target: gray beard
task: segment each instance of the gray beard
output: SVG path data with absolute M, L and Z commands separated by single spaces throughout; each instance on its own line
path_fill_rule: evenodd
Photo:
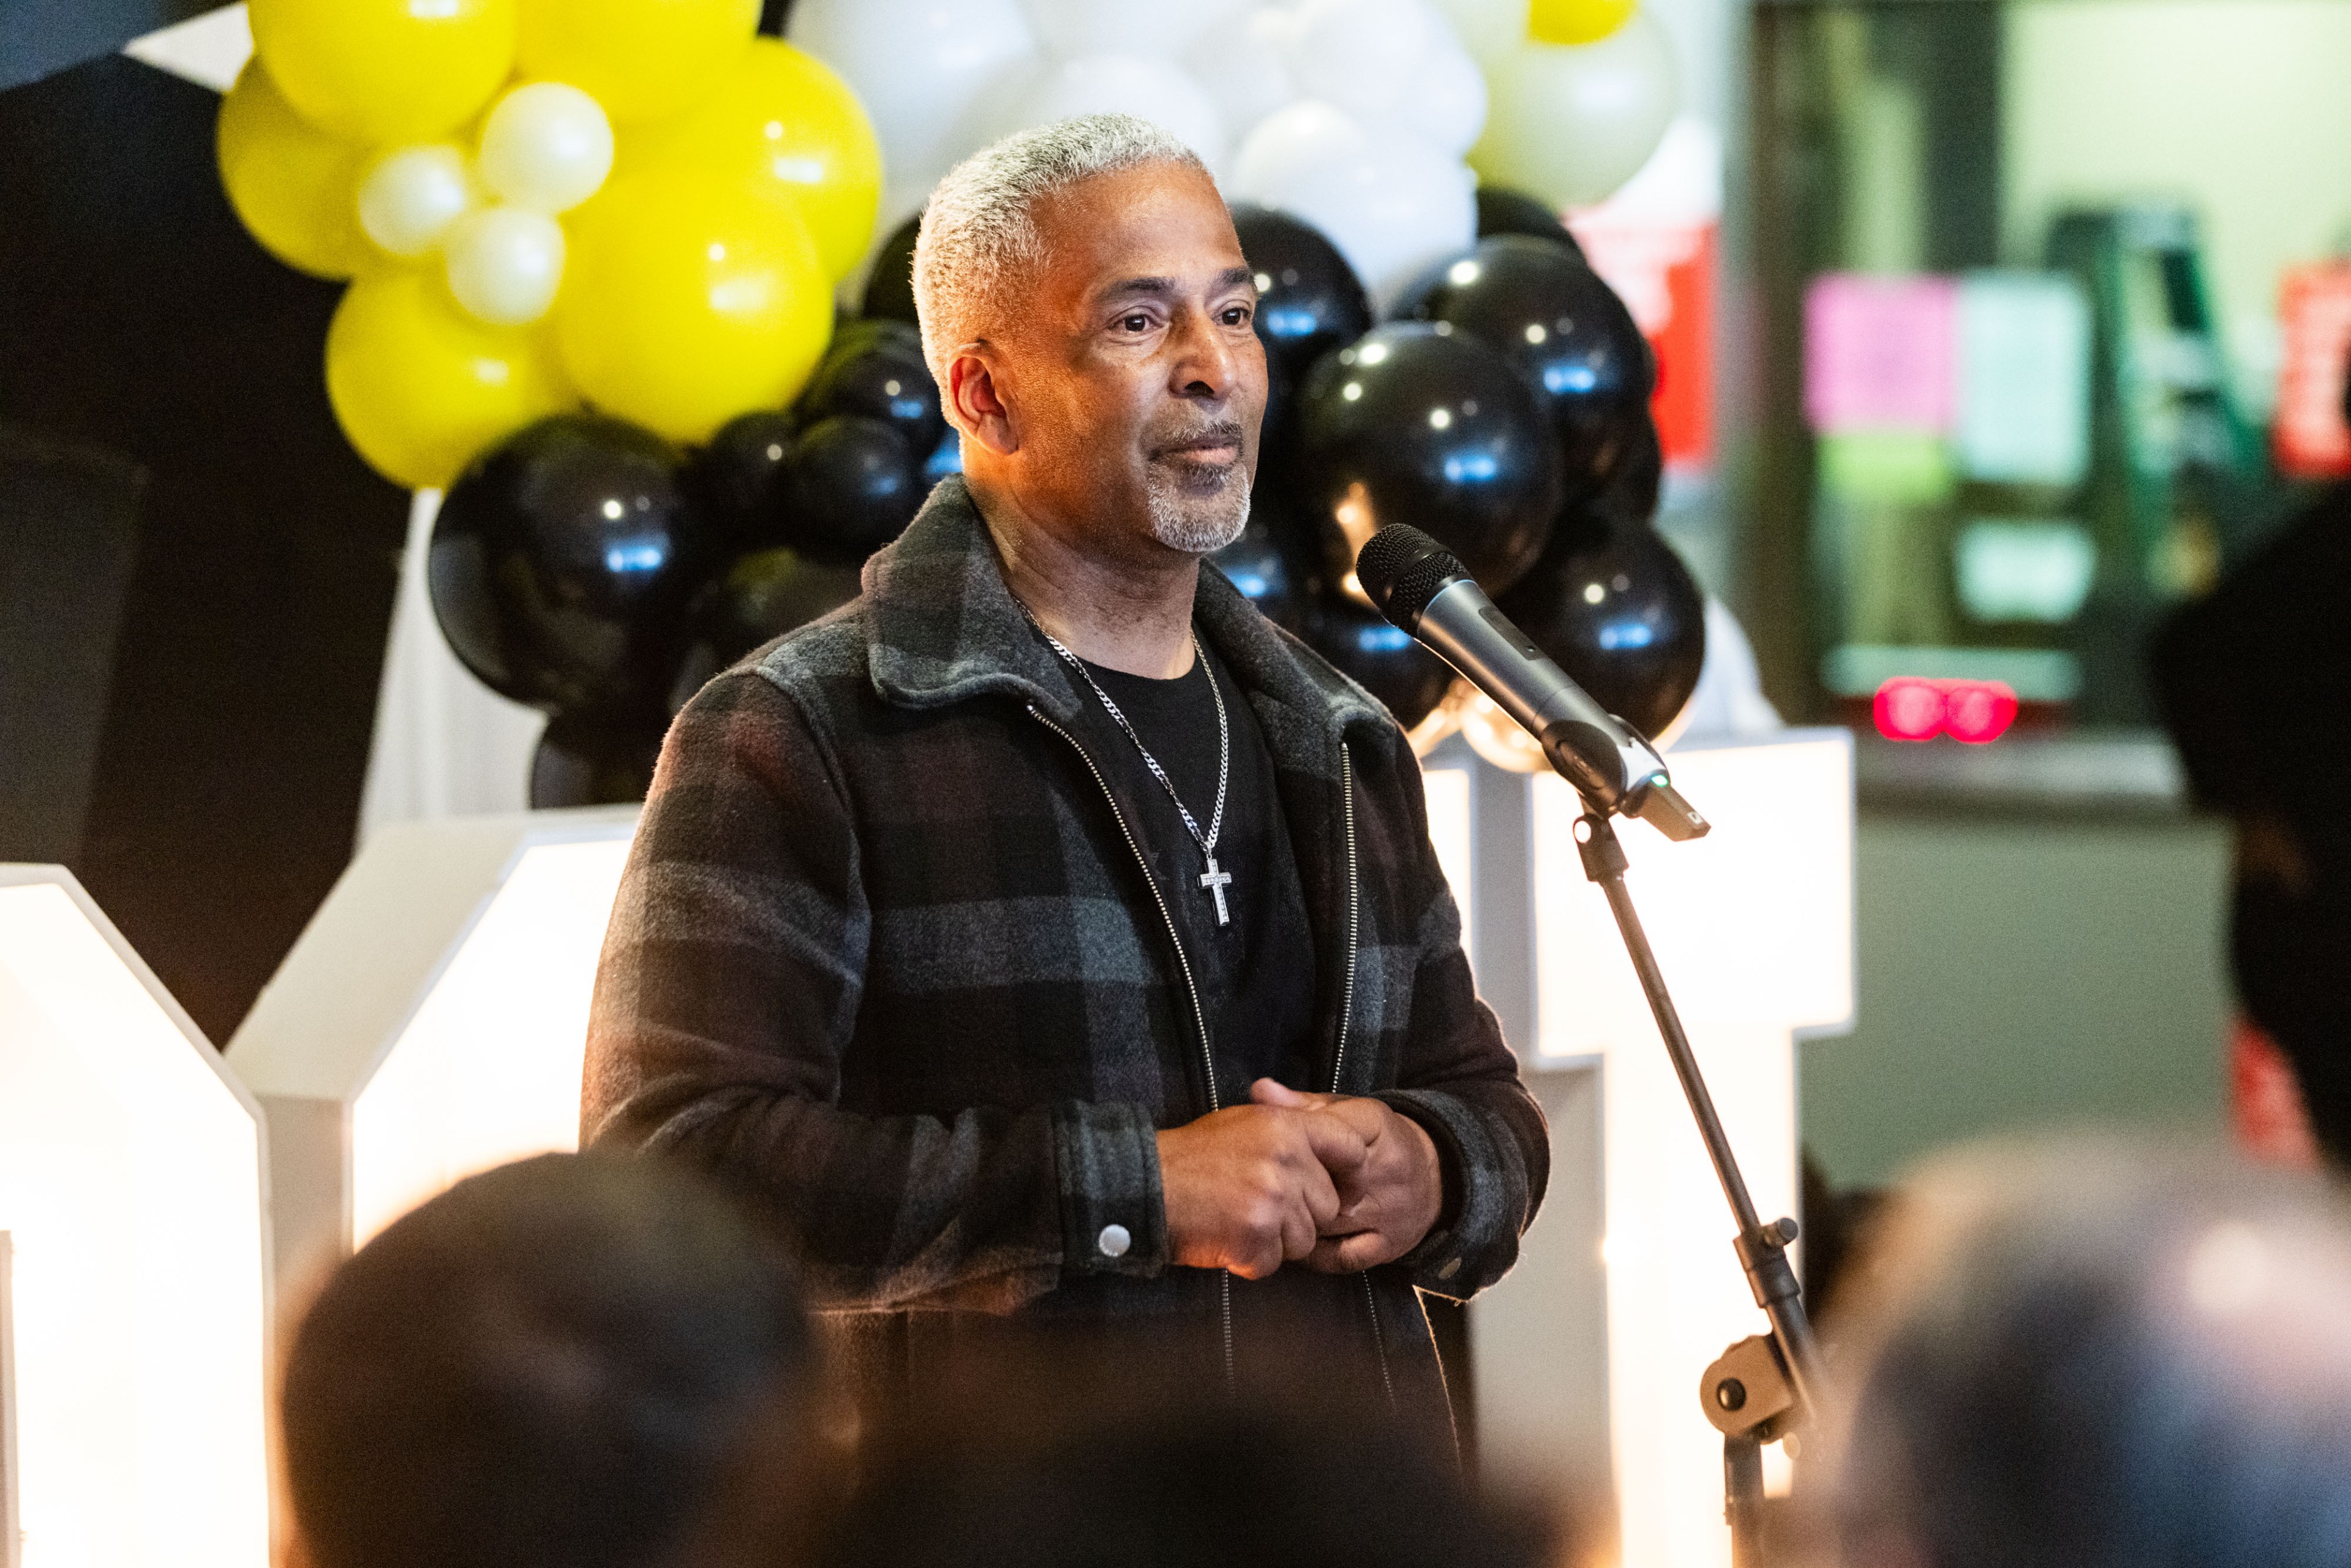
M 1170 549 L 1194 555 L 1208 555 L 1235 543 L 1246 528 L 1251 505 L 1246 470 L 1237 462 L 1230 470 L 1230 477 L 1216 497 L 1200 502 L 1179 497 L 1152 476 L 1146 478 L 1146 498 L 1153 537 Z

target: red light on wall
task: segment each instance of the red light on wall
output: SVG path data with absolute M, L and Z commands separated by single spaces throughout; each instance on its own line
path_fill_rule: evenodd
M 2014 691 L 2005 684 L 1997 681 L 1931 680 L 1920 677 L 1896 677 L 1881 685 L 1872 704 L 1876 727 L 1882 736 L 1896 741 L 1921 742 L 1945 733 L 1966 744 L 1986 744 L 2001 737 L 2016 718 L 2019 704 Z

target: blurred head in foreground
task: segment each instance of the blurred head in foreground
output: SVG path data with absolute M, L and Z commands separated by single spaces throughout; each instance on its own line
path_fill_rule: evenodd
M 1471 1495 L 1456 1463 L 1410 1437 L 1384 1409 L 1356 1409 L 1304 1379 L 1290 1386 L 1228 1400 L 1212 1390 L 1183 1391 L 1145 1365 L 1112 1376 L 1107 1363 L 1059 1349 L 1051 1365 L 1007 1364 L 997 1374 L 1027 1388 L 1030 1397 L 1014 1404 L 967 1387 L 961 1413 L 935 1414 L 916 1431 L 891 1433 L 875 1448 L 863 1484 L 841 1520 L 824 1568 L 1531 1568 L 1552 1561 L 1549 1529 L 1531 1512 L 1499 1507 Z
M 786 1561 L 808 1492 L 810 1341 L 795 1273 L 769 1239 L 725 1199 L 684 1173 L 657 1164 L 599 1156 L 545 1155 L 471 1177 L 390 1226 L 333 1275 L 300 1325 L 284 1374 L 283 1450 L 300 1556 L 313 1568 L 669 1568 L 673 1565 Z
M 2230 942 L 2231 973 L 2241 1012 L 2230 1046 L 2231 1095 L 2239 1145 L 2258 1158 L 2351 1169 L 2351 816 L 2343 810 L 2351 778 L 2351 619 L 2341 611 L 2351 587 L 2351 485 L 2335 485 L 2228 572 L 2214 591 L 2173 612 L 2149 647 L 2151 687 L 2197 802 L 2231 817 L 2236 829 Z
M 2337 1197 L 2314 1177 L 2099 1143 L 1985 1146 L 1932 1164 L 1897 1197 L 1848 1301 L 1839 1403 L 1825 1426 L 1834 1519 L 1846 1568 L 2313 1568 L 2351 1561 L 2351 1226 Z

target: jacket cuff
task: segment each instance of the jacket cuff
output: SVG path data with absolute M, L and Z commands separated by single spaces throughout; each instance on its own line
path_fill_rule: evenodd
M 1476 1254 L 1490 1241 L 1465 1224 L 1479 1208 L 1467 1174 L 1472 1164 L 1464 1148 L 1464 1139 L 1483 1137 L 1473 1113 L 1454 1097 L 1431 1091 L 1393 1090 L 1374 1096 L 1427 1132 L 1437 1151 L 1444 1186 L 1444 1201 L 1437 1221 L 1421 1241 L 1391 1266 L 1405 1270 L 1416 1286 L 1435 1294 L 1464 1301 L 1489 1282 L 1489 1270 Z
M 1056 1107 L 1054 1120 L 1055 1161 L 1063 1232 L 1063 1266 L 1066 1273 L 1153 1277 L 1166 1268 L 1169 1251 L 1155 1128 L 1140 1105 L 1070 1102 Z

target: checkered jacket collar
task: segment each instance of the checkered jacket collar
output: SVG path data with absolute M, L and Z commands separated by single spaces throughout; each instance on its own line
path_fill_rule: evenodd
M 899 539 L 872 558 L 864 575 L 869 663 L 875 689 L 885 702 L 914 709 L 936 708 L 986 695 L 1012 696 L 1065 725 L 1078 721 L 1081 697 L 1067 668 L 1037 637 L 1006 584 L 991 538 L 962 477 L 951 476 L 941 482 Z M 1195 622 L 1252 702 L 1279 764 L 1308 773 L 1334 773 L 1338 741 L 1351 727 L 1392 724 L 1374 699 L 1277 630 L 1214 568 L 1200 572 Z

